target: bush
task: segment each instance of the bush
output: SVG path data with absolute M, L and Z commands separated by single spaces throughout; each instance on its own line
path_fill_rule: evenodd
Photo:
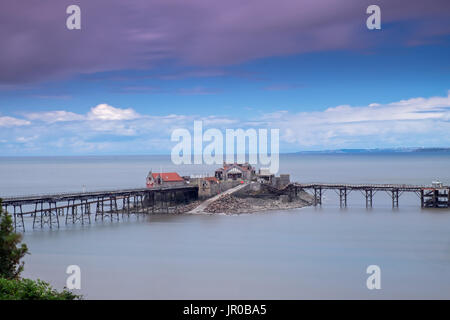
M 24 264 L 21 260 L 28 251 L 26 244 L 20 244 L 22 237 L 21 235 L 14 232 L 14 228 L 11 217 L 7 212 L 2 210 L 2 202 L 0 198 L 0 277 L 8 279 L 18 279 L 23 269 Z
M 23 237 L 19 234 L 15 233 L 11 217 L 6 211 L 3 212 L 0 198 L 0 300 L 75 300 L 82 299 L 82 296 L 74 294 L 66 289 L 60 292 L 52 288 L 49 283 L 39 280 L 21 279 L 20 274 L 23 270 L 24 264 L 21 260 L 28 251 L 27 246 L 21 242 Z
M 54 289 L 47 283 L 38 279 L 39 280 L 23 279 L 10 279 L 0 278 L 0 300 L 79 300 L 83 297 L 74 294 L 66 289 L 60 292 Z

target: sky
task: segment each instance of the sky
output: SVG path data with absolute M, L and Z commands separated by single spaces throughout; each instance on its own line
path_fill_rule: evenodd
M 176 143 L 171 141 L 171 133 L 179 127 L 192 131 L 194 120 L 202 120 L 205 128 L 229 129 L 270 128 L 280 129 L 280 152 L 347 148 L 450 147 L 450 2 L 446 0 L 411 1 L 321 0 L 190 0 L 78 1 L 57 0 L 27 1 L 3 0 L 0 4 L 0 148 L 2 156 L 136 154 L 168 154 Z M 74 3 L 81 8 L 81 30 L 68 30 L 66 8 Z M 368 5 L 377 4 L 381 10 L 381 30 L 369 30 L 366 25 Z

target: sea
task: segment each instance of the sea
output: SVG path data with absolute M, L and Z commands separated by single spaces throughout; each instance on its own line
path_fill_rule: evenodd
M 59 290 L 66 286 L 68 265 L 78 265 L 81 271 L 81 289 L 73 291 L 86 299 L 450 299 L 450 209 L 421 209 L 419 197 L 413 193 L 401 194 L 398 208 L 393 209 L 390 195 L 382 191 L 375 193 L 372 208 L 366 208 L 364 195 L 356 191 L 349 193 L 348 208 L 340 208 L 338 195 L 334 191 L 326 190 L 322 206 L 234 215 L 173 215 L 161 214 L 112 222 L 108 221 L 65 226 L 62 222 L 60 229 L 32 229 L 30 218 L 26 218 L 27 229 L 22 236 L 31 253 L 25 257 L 23 277 L 45 280 Z M 182 175 L 211 175 L 218 165 L 174 165 L 168 155 L 145 156 L 29 157 L 0 157 L 0 197 L 22 195 L 144 187 L 148 171 L 175 171 Z M 434 179 L 450 185 L 450 152 L 415 152 L 383 153 L 280 154 L 280 173 L 290 174 L 290 181 L 334 183 L 388 183 L 429 185 Z M 379 289 L 369 289 L 366 282 L 371 275 L 368 266 L 379 266 Z

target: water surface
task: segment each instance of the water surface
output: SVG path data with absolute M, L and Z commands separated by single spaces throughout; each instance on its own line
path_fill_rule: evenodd
M 326 191 L 322 207 L 239 215 L 177 216 L 158 215 L 112 223 L 108 222 L 64 227 L 58 230 L 28 230 L 23 238 L 32 252 L 26 259 L 24 276 L 44 279 L 59 288 L 65 286 L 67 265 L 78 264 L 82 271 L 82 294 L 91 299 L 252 299 L 367 298 L 371 299 L 450 298 L 450 212 L 446 210 L 421 210 L 419 198 L 414 194 L 403 194 L 400 198 L 400 209 L 392 209 L 390 196 L 379 191 L 374 197 L 374 208 L 366 209 L 363 195 L 352 191 L 349 197 L 349 209 L 339 209 L 337 195 L 332 191 Z M 177 171 L 181 174 L 213 172 L 215 166 L 173 166 L 165 156 L 128 157 L 0 158 L 0 196 L 10 195 L 144 186 L 147 170 Z M 450 154 L 430 154 L 320 155 L 283 155 L 280 160 L 281 173 L 290 173 L 292 180 L 303 182 L 391 183 L 426 184 L 437 178 L 448 184 L 450 180 Z M 382 290 L 366 289 L 366 267 L 372 264 L 380 265 L 382 273 Z

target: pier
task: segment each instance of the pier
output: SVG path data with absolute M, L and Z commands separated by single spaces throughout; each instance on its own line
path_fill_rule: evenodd
M 383 192 L 388 194 L 391 198 L 393 208 L 399 208 L 399 199 L 402 194 L 408 192 L 416 194 L 420 200 L 421 208 L 450 208 L 450 186 L 433 187 L 416 185 L 392 184 L 338 184 L 316 183 L 293 183 L 288 186 L 296 194 L 298 189 L 308 190 L 314 195 L 314 206 L 322 205 L 322 197 L 325 190 L 331 190 L 337 193 L 339 196 L 340 207 L 347 207 L 347 203 L 348 195 L 352 192 L 359 192 L 364 195 L 366 208 L 371 208 L 373 205 L 373 197 L 378 192 Z
M 147 188 L 71 193 L 9 197 L 3 198 L 2 207 L 12 215 L 16 231 L 25 231 L 24 216 L 29 216 L 33 218 L 32 225 L 33 229 L 46 227 L 53 228 L 59 228 L 61 224 L 89 224 L 93 221 L 118 221 L 126 216 L 156 213 L 169 213 L 171 208 L 186 204 L 198 198 L 199 186 L 184 185 L 178 186 Z M 358 192 L 364 195 L 366 208 L 373 208 L 373 196 L 379 192 L 388 194 L 392 202 L 392 208 L 399 208 L 399 197 L 406 192 L 417 194 L 422 208 L 450 208 L 450 186 L 443 186 L 435 187 L 416 185 L 392 184 L 340 184 L 318 183 L 290 183 L 281 189 L 269 186 L 273 193 L 283 193 L 287 192 L 294 198 L 302 190 L 309 191 L 313 196 L 313 206 L 321 206 L 324 191 L 334 191 L 339 197 L 340 207 L 345 208 L 348 204 L 348 196 L 353 192 Z
M 100 191 L 73 193 L 66 193 L 11 197 L 5 197 L 2 201 L 2 207 L 12 215 L 16 231 L 25 231 L 24 216 L 31 216 L 33 220 L 33 228 L 59 228 L 61 224 L 90 224 L 92 220 L 103 220 L 118 221 L 125 216 L 169 212 L 169 207 L 185 204 L 198 198 L 198 187 L 186 185 L 187 186 L 177 186 L 153 188 L 145 188 L 104 191 Z

